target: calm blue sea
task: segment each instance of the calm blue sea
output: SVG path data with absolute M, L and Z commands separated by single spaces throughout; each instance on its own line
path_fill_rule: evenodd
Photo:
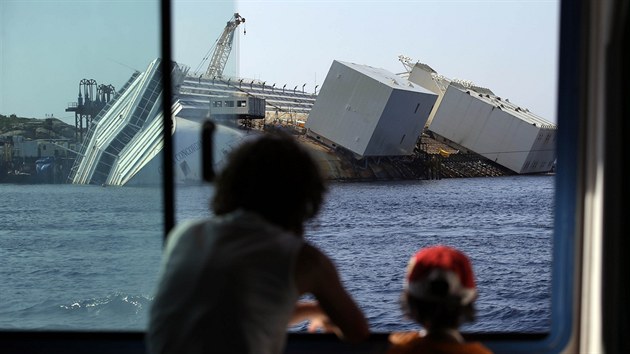
M 477 321 L 464 328 L 469 331 L 503 332 L 538 332 L 548 330 L 550 325 L 550 285 L 554 176 L 517 176 L 512 177 L 369 183 L 340 183 L 331 185 L 325 208 L 319 217 L 308 225 L 306 237 L 332 257 L 339 268 L 344 283 L 366 313 L 374 332 L 415 328 L 413 324 L 403 318 L 399 308 L 399 299 L 405 267 L 409 257 L 419 248 L 440 243 L 458 247 L 469 254 L 476 272 L 479 292 Z M 141 330 L 145 328 L 161 255 L 163 222 L 161 189 L 155 188 L 83 186 L 72 185 L 0 185 L 0 328 L 58 329 Z M 177 213 L 178 220 L 209 215 L 208 200 L 212 192 L 210 187 L 186 186 L 177 189 Z

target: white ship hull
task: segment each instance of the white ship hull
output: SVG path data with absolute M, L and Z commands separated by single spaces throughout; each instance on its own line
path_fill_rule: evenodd
M 134 74 L 119 92 L 116 98 L 110 102 L 95 119 L 91 126 L 69 177 L 69 182 L 75 184 L 122 185 L 157 185 L 163 182 L 163 158 L 164 134 L 161 76 L 159 69 L 159 60 L 154 60 L 144 73 Z M 176 98 L 171 110 L 173 121 L 172 131 L 174 154 L 175 183 L 202 183 L 201 125 L 209 110 L 209 104 Z M 220 168 L 229 152 L 244 139 L 254 134 L 234 128 L 218 125 L 214 135 L 214 163 L 216 168 Z M 185 73 L 175 64 L 172 73 L 175 82 L 182 81 Z
M 174 122 L 173 144 L 174 176 L 176 184 L 195 184 L 202 183 L 202 159 L 201 122 L 175 117 Z M 217 125 L 213 139 L 213 167 L 218 171 L 224 164 L 228 153 L 236 146 L 253 134 L 235 128 Z M 153 185 L 162 183 L 163 173 L 163 158 L 161 150 L 132 177 L 123 185 Z

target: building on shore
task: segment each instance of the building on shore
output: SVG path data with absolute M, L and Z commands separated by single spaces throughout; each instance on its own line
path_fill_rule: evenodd
M 12 135 L 10 136 L 0 136 L 0 182 L 11 183 L 42 183 L 53 184 L 65 182 L 76 154 L 74 145 L 69 138 L 43 139 L 27 139 L 20 135 Z

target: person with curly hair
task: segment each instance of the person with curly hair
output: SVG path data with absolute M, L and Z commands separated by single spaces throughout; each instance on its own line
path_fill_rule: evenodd
M 281 353 L 285 347 L 287 326 L 310 320 L 309 330 L 319 329 L 335 333 L 344 340 L 361 341 L 369 335 L 368 322 L 350 295 L 344 288 L 333 262 L 324 253 L 304 239 L 304 223 L 319 213 L 326 188 L 317 166 L 309 154 L 292 137 L 283 135 L 264 135 L 259 138 L 245 142 L 230 154 L 227 164 L 215 181 L 215 193 L 210 206 L 215 215 L 205 219 L 186 222 L 175 228 L 168 237 L 157 291 L 151 307 L 146 343 L 150 353 L 239 353 L 272 354 Z M 315 301 L 299 301 L 302 294 L 311 294 Z

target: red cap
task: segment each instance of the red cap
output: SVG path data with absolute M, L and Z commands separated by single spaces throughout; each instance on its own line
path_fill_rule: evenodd
M 422 249 L 415 254 L 410 260 L 405 281 L 405 289 L 413 296 L 419 298 L 427 298 L 432 296 L 428 291 L 428 286 L 431 280 L 442 279 L 447 281 L 449 285 L 449 295 L 457 296 L 461 297 L 461 304 L 465 305 L 473 301 L 477 295 L 473 271 L 471 263 L 467 256 L 459 250 L 446 246 L 439 245 Z

